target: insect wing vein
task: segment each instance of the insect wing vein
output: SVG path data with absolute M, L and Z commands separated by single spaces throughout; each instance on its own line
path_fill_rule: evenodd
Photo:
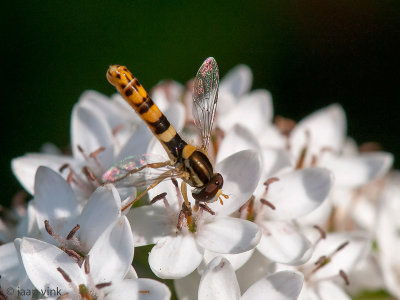
M 218 96 L 219 74 L 218 66 L 214 58 L 210 57 L 205 60 L 198 71 L 194 81 L 193 92 L 193 115 L 196 126 L 200 129 L 202 140 L 202 148 L 207 150 L 215 115 Z
M 173 177 L 179 177 L 179 171 L 170 165 L 167 165 L 159 167 L 149 167 L 149 165 L 156 163 L 162 163 L 166 161 L 162 156 L 151 154 L 145 154 L 143 155 L 127 157 L 105 172 L 102 177 L 104 183 L 112 183 L 119 187 L 141 187 L 146 186 L 158 179 L 165 179 Z

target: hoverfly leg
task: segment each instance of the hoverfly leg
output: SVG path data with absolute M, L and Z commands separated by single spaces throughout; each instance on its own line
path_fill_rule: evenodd
M 150 185 L 141 193 L 134 199 L 130 201 L 121 208 L 121 211 L 123 211 L 127 209 L 132 206 L 132 205 L 143 197 L 148 191 L 156 186 L 160 183 L 165 180 L 165 178 L 169 176 L 174 174 L 173 170 L 169 171 L 167 171 L 162 174 Z
M 182 209 L 180 215 L 183 213 L 186 219 L 187 224 L 190 231 L 194 232 L 195 230 L 195 223 L 193 219 L 191 205 L 188 199 L 187 192 L 187 187 L 185 182 L 183 180 L 181 183 L 181 193 L 184 200 L 184 201 L 182 204 Z M 178 221 L 178 228 L 179 226 L 180 225 Z

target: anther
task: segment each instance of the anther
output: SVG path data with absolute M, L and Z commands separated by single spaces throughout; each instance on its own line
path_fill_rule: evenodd
M 274 120 L 275 125 L 281 133 L 283 135 L 288 137 L 295 126 L 296 124 L 296 122 L 288 118 L 287 118 L 280 116 L 276 116 Z
M 150 290 L 139 290 L 139 293 L 142 294 L 150 294 Z
M 175 178 L 171 178 L 172 183 L 174 184 L 176 188 L 179 188 L 178 182 Z
M 336 253 L 345 248 L 345 247 L 351 242 L 347 241 L 343 243 L 333 252 Z
M 69 283 L 73 282 L 72 281 L 68 274 L 61 268 L 59 267 L 58 266 L 57 271 L 60 272 L 64 279 Z
M 85 274 L 89 274 L 90 272 L 90 266 L 89 259 L 90 255 L 87 255 L 84 262 L 84 266 Z
M 167 194 L 168 193 L 164 192 L 160 194 L 155 196 L 150 202 L 150 204 L 153 204 L 160 200 L 165 199 L 165 198 Z
M 69 256 L 75 260 L 78 265 L 81 265 L 83 260 L 81 256 L 75 251 L 71 249 L 63 249 L 64 252 Z
M 343 279 L 346 285 L 349 285 L 350 283 L 349 279 L 346 273 L 342 270 L 339 271 L 339 276 Z
M 78 151 L 82 154 L 85 160 L 88 160 L 88 158 L 83 148 L 79 145 L 77 145 L 77 147 Z
M 264 183 L 265 187 L 265 191 L 264 193 L 266 194 L 268 192 L 270 184 L 274 183 L 275 182 L 279 181 L 279 178 L 275 177 L 274 177 L 267 179 Z
M 262 204 L 267 206 L 273 210 L 277 209 L 276 208 L 273 204 L 264 198 L 261 198 L 260 201 Z
M 70 299 L 70 297 L 69 293 L 65 293 L 63 294 L 56 299 L 58 300 Z
M 67 240 L 71 240 L 74 236 L 76 232 L 80 229 L 80 225 L 78 223 L 69 233 L 66 238 Z
M 320 238 L 323 239 L 327 238 L 326 237 L 326 233 L 320 226 L 316 225 L 315 225 L 312 227 L 318 230 L 320 234 Z
M 177 229 L 180 230 L 182 229 L 185 218 L 185 214 L 184 214 L 183 210 L 181 210 L 178 217 Z
M 120 124 L 118 125 L 113 129 L 112 130 L 112 135 L 115 136 L 124 128 L 124 124 Z
M 112 284 L 112 282 L 106 282 L 104 283 L 97 284 L 94 286 L 98 289 L 101 289 L 105 287 L 111 286 Z
M 68 163 L 63 164 L 61 167 L 60 165 L 59 172 L 62 173 L 65 169 L 70 168 L 70 164 Z
M 97 156 L 106 149 L 104 148 L 106 147 L 102 147 L 98 148 L 98 149 L 94 151 L 89 154 L 90 158 L 94 159 L 94 160 L 96 164 L 100 169 L 102 168 L 101 164 L 98 159 Z

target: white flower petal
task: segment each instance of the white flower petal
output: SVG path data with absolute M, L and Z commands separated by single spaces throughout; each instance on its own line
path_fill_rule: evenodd
M 98 117 L 96 113 L 83 106 L 75 105 L 73 109 L 71 123 L 71 140 L 73 156 L 76 158 L 80 157 L 83 161 L 84 158 L 78 149 L 78 145 L 81 146 L 87 155 L 101 147 L 105 147 L 113 144 L 113 138 L 111 130 L 105 120 Z
M 338 157 L 338 158 L 329 160 L 324 163 L 324 167 L 328 168 L 334 173 L 335 179 L 335 185 L 345 187 L 356 187 L 367 183 L 386 174 L 393 163 L 393 154 L 382 152 L 375 152 L 373 153 L 364 153 L 357 156 L 349 157 Z
M 145 122 L 141 122 L 139 126 L 127 141 L 118 154 L 116 161 L 120 161 L 124 159 L 129 156 L 140 155 L 146 153 L 150 142 L 153 137 L 153 135 Z
M 322 256 L 329 255 L 346 242 L 349 242 L 347 246 L 340 250 L 334 255 L 329 263 L 325 265 L 312 275 L 313 280 L 316 280 L 326 278 L 330 278 L 338 274 L 341 269 L 346 273 L 350 273 L 353 268 L 360 260 L 364 259 L 370 250 L 371 246 L 371 241 L 363 232 L 353 232 L 351 233 L 338 233 L 328 234 L 326 239 L 322 240 L 318 245 L 315 250 L 309 264 L 313 264 Z
M 275 126 L 270 125 L 262 127 L 262 132 L 256 135 L 260 144 L 263 148 L 284 149 L 286 148 L 287 142 L 287 138 L 283 135 L 281 133 Z
M 62 165 L 66 164 L 73 164 L 73 159 L 68 156 L 62 156 L 46 154 L 36 154 L 32 153 L 13 159 L 11 163 L 12 169 L 14 174 L 26 191 L 33 195 L 34 193 L 34 187 L 35 175 L 39 166 L 45 166 L 57 171 Z
M 238 98 L 250 90 L 252 82 L 252 71 L 247 65 L 241 64 L 235 67 L 228 72 L 222 79 L 219 86 L 220 92 L 229 92 Z
M 241 125 L 235 125 L 227 134 L 224 138 L 219 148 L 216 159 L 217 163 L 222 161 L 222 160 L 239 151 L 251 149 L 260 151 L 261 148 L 255 136 L 247 129 Z
M 276 300 L 296 300 L 302 288 L 304 279 L 302 274 L 297 272 L 289 271 L 282 271 L 267 276 L 263 278 L 258 281 L 247 290 L 243 295 L 241 299 L 244 300 L 260 299 L 265 298 Z
M 83 210 L 79 218 L 78 223 L 80 226 L 78 233 L 80 241 L 84 249 L 89 250 L 106 228 L 116 220 L 121 214 L 121 201 L 117 191 L 113 185 L 109 184 L 97 188 L 90 198 Z
M 269 260 L 258 251 L 254 251 L 254 252 L 250 259 L 243 267 L 236 271 L 237 278 L 242 292 L 246 291 L 247 289 L 261 278 L 265 276 L 274 272 L 276 268 L 276 264 Z
M 203 256 L 203 249 L 199 248 L 191 234 L 179 234 L 173 237 L 169 236 L 160 239 L 149 254 L 149 263 L 152 270 L 158 277 L 172 279 L 181 278 L 193 272 L 200 264 Z
M 171 298 L 171 293 L 166 285 L 160 282 L 150 279 L 144 278 L 139 279 L 129 279 L 117 282 L 112 284 L 107 290 L 106 295 L 106 299 L 109 300 L 115 299 L 116 300 L 124 299 L 137 300 L 167 300 Z
M 166 117 L 170 123 L 175 129 L 179 133 L 183 128 L 185 121 L 185 115 L 186 113 L 185 108 L 183 104 L 179 102 L 172 102 L 165 111 L 163 111 Z
M 130 224 L 125 216 L 121 216 L 115 223 L 109 226 L 106 230 L 97 240 L 88 254 L 89 256 L 90 272 L 95 282 L 107 282 L 122 279 L 128 271 L 133 259 L 134 251 L 134 247 Z
M 0 274 L 10 282 L 12 285 L 17 286 L 21 275 L 19 270 L 20 264 L 14 243 L 10 242 L 0 246 Z
M 154 244 L 162 237 L 173 234 L 176 230 L 176 223 L 174 227 L 171 221 L 167 210 L 164 208 L 166 207 L 151 205 L 134 208 L 130 210 L 127 216 L 132 226 L 132 230 L 134 239 L 134 243 L 136 247 L 145 245 Z M 177 218 L 176 221 L 177 224 Z
M 234 270 L 230 264 L 229 261 L 221 257 L 217 257 L 212 260 L 205 270 L 201 278 L 198 294 L 198 299 L 200 300 L 217 299 L 222 300 L 226 299 L 227 300 L 240 299 L 240 291 L 238 283 L 235 274 Z
M 260 242 L 257 246 L 257 249 L 264 255 L 271 260 L 282 264 L 297 265 L 302 264 L 310 258 L 311 252 L 311 244 L 305 236 L 294 226 L 288 222 L 276 221 L 265 221 L 260 224 L 263 232 Z
M 84 107 L 88 109 L 95 114 L 96 114 L 98 119 L 104 119 L 110 126 L 111 130 L 122 124 L 121 119 L 121 110 L 119 106 L 115 105 L 115 103 L 111 101 L 111 99 L 104 95 L 96 91 L 88 90 L 83 93 L 80 97 L 77 105 L 80 107 Z
M 280 149 L 262 148 L 263 166 L 263 171 L 262 178 L 266 178 L 274 176 L 278 172 L 283 169 L 290 167 L 293 165 L 289 154 L 286 150 Z
M 338 104 L 333 104 L 311 114 L 297 124 L 291 134 L 291 150 L 297 161 L 303 147 L 307 146 L 307 151 L 309 158 L 313 155 L 319 155 L 322 149 L 329 149 L 336 153 L 342 148 L 346 135 L 346 119 L 344 109 Z M 307 141 L 309 136 L 309 142 Z
M 34 200 L 35 204 L 38 226 L 42 233 L 45 240 L 49 240 L 49 242 L 53 242 L 53 238 L 48 234 L 45 228 L 44 221 L 48 220 L 51 226 L 56 232 L 58 234 L 65 237 L 75 225 L 76 219 L 80 212 L 79 208 L 79 204 L 70 185 L 56 172 L 46 167 L 39 167 L 36 174 L 35 181 L 35 196 Z
M 215 257 L 220 256 L 228 260 L 234 269 L 235 270 L 236 270 L 242 267 L 250 258 L 253 255 L 254 249 L 241 253 L 237 254 L 222 254 L 206 250 L 204 254 L 203 263 L 199 266 L 198 270 L 201 274 L 202 273 L 207 264 L 211 262 Z
M 319 298 L 316 299 L 325 300 L 350 300 L 351 298 L 337 285 L 331 281 L 322 281 L 322 282 L 315 286 L 313 290 L 315 291 L 315 295 Z
M 266 198 L 270 202 L 274 205 L 276 209 L 265 209 L 264 211 L 266 216 L 271 219 L 278 220 L 288 220 L 296 218 L 306 214 L 318 207 L 325 199 L 327 197 L 333 182 L 333 178 L 331 172 L 325 169 L 319 168 L 308 168 L 299 170 L 280 176 L 279 175 L 279 180 L 270 184 Z
M 224 181 L 223 192 L 229 196 L 229 199 L 225 199 L 223 206 L 218 202 L 210 203 L 209 206 L 215 212 L 220 215 L 228 215 L 238 210 L 252 195 L 259 181 L 262 169 L 262 158 L 258 151 L 250 150 L 244 150 L 228 157 L 216 165 L 216 171 L 222 174 Z
M 271 94 L 265 90 L 256 90 L 241 98 L 235 106 L 235 107 L 226 113 L 219 116 L 218 124 L 226 132 L 230 130 L 235 124 L 239 124 L 245 127 L 254 134 L 259 134 L 264 127 L 268 126 L 271 122 L 273 111 Z
M 174 282 L 175 291 L 177 295 L 179 300 L 188 300 L 197 299 L 200 280 L 200 276 L 198 272 L 196 271 L 193 272 L 187 276 L 179 279 L 175 279 Z
M 73 283 L 77 286 L 82 283 L 86 282 L 77 263 L 63 251 L 53 245 L 31 238 L 23 238 L 20 248 L 23 263 L 29 278 L 38 290 L 48 288 L 61 290 L 61 293 L 65 293 L 72 290 L 69 284 L 57 269 L 60 268 L 69 276 Z
M 245 220 L 227 217 L 220 217 L 216 218 L 211 218 L 211 222 L 201 224 L 198 229 L 196 240 L 199 245 L 208 250 L 219 253 L 234 254 L 241 253 L 252 249 L 259 243 L 261 236 L 261 232 L 256 224 Z

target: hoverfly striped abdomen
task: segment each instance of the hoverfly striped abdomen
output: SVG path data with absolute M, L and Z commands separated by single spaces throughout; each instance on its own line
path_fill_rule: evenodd
M 171 160 L 177 162 L 181 160 L 182 156 L 181 154 L 183 149 L 187 144 L 177 133 L 174 127 L 170 123 L 165 116 L 159 109 L 149 96 L 147 92 L 139 82 L 125 66 L 114 65 L 110 67 L 107 73 L 107 78 L 110 83 L 114 85 L 128 103 L 146 123 L 154 134 L 158 139 L 166 150 Z
M 180 178 L 186 183 L 194 187 L 192 194 L 198 207 L 199 202 L 209 202 L 219 199 L 220 194 L 227 199 L 227 195 L 222 194 L 223 179 L 221 174 L 214 172 L 213 167 L 207 155 L 207 151 L 212 129 L 218 95 L 219 72 L 216 61 L 212 58 L 208 58 L 201 66 L 196 76 L 193 92 L 193 114 L 195 123 L 200 129 L 202 144 L 201 148 L 188 144 L 182 139 L 139 82 L 125 66 L 114 65 L 109 67 L 107 78 L 110 83 L 115 86 L 123 97 L 144 121 L 163 146 L 171 161 L 152 163 L 145 156 L 127 158 L 114 167 L 107 171 L 103 177 L 104 181 L 124 185 L 131 183 L 139 185 L 145 182 L 151 183 L 144 193 L 167 178 Z M 163 172 L 158 176 L 153 178 L 148 169 L 157 169 Z M 136 201 L 142 197 L 143 193 L 124 206 L 123 210 L 129 207 Z M 191 206 L 186 197 L 187 206 Z M 186 185 L 184 187 L 185 192 L 181 194 L 186 194 Z M 147 176 L 140 176 L 140 172 Z M 153 179 L 149 181 L 144 179 Z

